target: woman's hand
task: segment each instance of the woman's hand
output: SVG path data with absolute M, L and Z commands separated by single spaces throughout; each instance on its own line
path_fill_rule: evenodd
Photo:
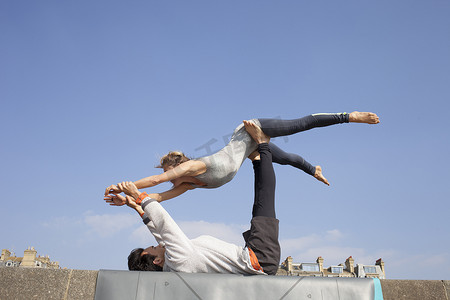
M 127 199 L 123 196 L 119 194 L 115 195 L 116 194 L 112 194 L 104 197 L 104 200 L 108 203 L 113 206 L 122 206 L 126 204 L 127 204 Z
M 139 198 L 140 193 L 136 186 L 133 182 L 129 181 L 125 182 L 123 182 L 118 184 L 119 189 L 129 196 L 130 196 L 136 199 Z
M 123 191 L 116 185 L 110 185 L 110 186 L 106 188 L 105 193 L 105 197 L 110 194 L 119 194 Z

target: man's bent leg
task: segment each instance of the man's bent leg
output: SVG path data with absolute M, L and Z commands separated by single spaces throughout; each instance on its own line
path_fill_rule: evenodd
M 253 250 L 261 266 L 266 273 L 270 275 L 275 275 L 278 269 L 280 258 L 280 248 L 278 240 L 279 222 L 275 217 L 275 207 L 274 203 L 275 197 L 275 176 L 272 164 L 271 153 L 268 144 L 258 144 L 258 150 L 261 159 L 253 161 L 255 176 L 255 196 L 250 230 L 243 234 L 246 242 L 246 246 Z
M 276 182 L 275 175 L 272 163 L 272 155 L 270 151 L 269 144 L 263 143 L 265 144 L 259 144 L 257 150 L 260 154 L 260 160 L 254 160 L 253 165 L 255 176 L 255 194 L 252 215 L 253 217 L 260 216 L 264 216 L 274 218 L 276 218 L 274 200 L 275 202 L 275 186 Z

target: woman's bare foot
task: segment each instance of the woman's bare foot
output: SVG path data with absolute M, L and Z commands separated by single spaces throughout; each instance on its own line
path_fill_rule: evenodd
M 379 117 L 374 113 L 368 112 L 361 112 L 355 111 L 349 114 L 349 122 L 363 123 L 372 124 L 377 124 L 381 121 L 379 121 Z
M 244 120 L 243 122 L 245 126 L 247 132 L 250 134 L 257 144 L 265 143 L 269 143 L 270 139 L 270 137 L 265 134 L 261 129 L 261 128 L 252 122 Z
M 249 159 L 253 161 L 256 160 L 260 160 L 260 153 L 257 151 L 255 151 L 251 153 L 248 157 Z
M 330 185 L 327 179 L 323 176 L 322 172 L 322 168 L 320 166 L 316 166 L 316 170 L 314 176 L 316 179 L 328 185 Z

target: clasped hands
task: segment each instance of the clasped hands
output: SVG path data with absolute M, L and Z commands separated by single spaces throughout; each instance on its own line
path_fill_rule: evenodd
M 105 192 L 104 200 L 108 203 L 113 206 L 121 206 L 126 205 L 130 207 L 135 208 L 139 205 L 134 201 L 139 198 L 140 193 L 134 183 L 130 181 L 119 183 L 116 185 L 112 185 L 107 188 Z M 119 193 L 124 192 L 126 195 L 124 196 Z

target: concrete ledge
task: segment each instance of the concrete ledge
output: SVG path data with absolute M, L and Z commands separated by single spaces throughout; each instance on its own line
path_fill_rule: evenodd
M 3 267 L 0 270 L 0 300 L 35 299 L 94 299 L 98 271 L 49 269 L 33 268 Z
M 97 279 L 99 271 L 75 270 L 63 270 L 32 268 L 0 267 L 0 300 L 33 299 L 73 299 L 94 300 L 97 286 Z M 417 300 L 450 300 L 450 280 L 388 280 L 381 280 L 383 296 L 384 300 L 396 300 L 400 299 Z
M 397 300 L 401 299 L 416 300 L 425 299 L 448 300 L 449 293 L 450 289 L 450 281 L 430 280 L 381 280 L 381 284 L 383 292 L 383 298 L 386 300 Z

